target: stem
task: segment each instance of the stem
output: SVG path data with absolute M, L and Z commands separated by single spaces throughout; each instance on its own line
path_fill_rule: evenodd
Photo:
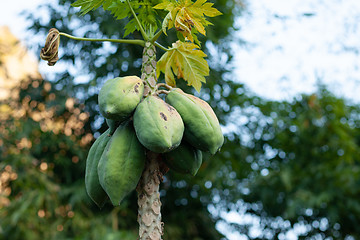
M 171 90 L 172 88 L 172 87 L 165 83 L 159 83 L 156 85 L 156 89 L 160 89 L 158 88 L 163 87 L 167 89 L 167 90 Z
M 169 94 L 169 91 L 165 90 L 160 90 L 156 91 L 156 93 L 157 95 L 162 94 L 167 94 L 165 95 Z
M 161 35 L 163 31 L 162 30 L 161 28 L 150 40 L 151 43 L 155 43 L 155 42 Z
M 130 39 L 104 39 L 86 38 L 76 37 L 68 34 L 66 33 L 60 32 L 59 34 L 63 36 L 67 37 L 71 39 L 83 41 L 103 42 L 108 41 L 108 42 L 123 43 L 139 45 L 144 47 L 145 46 L 145 42 L 144 40 Z
M 148 41 L 149 39 L 149 38 L 143 28 L 138 18 L 137 17 L 137 16 L 131 5 L 129 0 L 126 0 L 126 2 L 127 2 L 130 9 L 138 25 L 140 31 L 144 39 L 144 40 Z
M 154 45 L 165 51 L 166 51 L 170 50 L 165 48 L 165 47 L 160 44 L 156 42 L 154 42 Z

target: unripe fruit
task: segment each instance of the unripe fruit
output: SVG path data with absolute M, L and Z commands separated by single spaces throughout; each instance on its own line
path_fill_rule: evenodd
M 114 120 L 119 121 L 123 121 L 130 117 L 134 110 L 141 100 L 143 96 L 144 89 L 144 85 L 142 81 L 139 77 L 135 76 L 127 76 L 125 77 L 119 77 L 106 81 L 99 93 L 98 98 L 100 112 L 105 118 Z
M 224 139 L 219 122 L 214 112 L 208 103 L 190 94 L 185 94 L 182 90 L 178 88 L 173 88 L 170 92 L 166 97 L 166 101 L 171 105 L 178 111 L 182 118 L 185 126 L 184 137 L 192 146 L 203 151 L 208 151 L 212 154 L 216 153 L 222 145 L 224 141 Z
M 126 195 L 135 189 L 138 183 L 145 165 L 145 150 L 138 140 L 136 136 L 135 132 L 131 123 L 125 122 L 118 127 L 112 136 L 105 149 L 102 155 L 98 165 L 99 180 L 101 185 L 109 197 L 114 206 L 118 206 Z
M 202 152 L 198 149 L 195 148 L 183 140 L 181 144 L 175 149 L 169 152 L 163 154 L 165 163 L 166 163 L 169 168 L 177 172 L 185 174 L 190 174 L 194 176 L 195 176 L 200 167 L 202 163 Z
M 166 103 L 161 98 L 154 96 L 148 96 L 137 107 L 133 117 L 135 131 L 140 142 L 148 149 L 157 153 L 161 153 L 170 151 L 178 146 L 181 142 L 184 130 L 184 125 L 180 115 L 173 107 Z
M 96 203 L 99 208 L 103 207 L 108 197 L 106 193 L 103 189 L 99 182 L 98 168 L 98 164 L 104 150 L 107 144 L 110 139 L 109 132 L 110 134 L 110 129 L 106 130 L 100 137 L 96 139 L 89 151 L 86 163 L 85 182 L 86 190 L 91 199 Z

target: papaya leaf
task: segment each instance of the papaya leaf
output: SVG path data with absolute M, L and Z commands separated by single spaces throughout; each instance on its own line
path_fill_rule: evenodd
M 214 3 L 209 3 L 204 0 L 197 0 L 195 3 L 190 0 L 183 0 L 177 1 L 167 0 L 163 0 L 163 2 L 153 7 L 156 9 L 162 9 L 170 12 L 170 16 L 165 18 L 163 22 L 163 26 L 162 30 L 165 32 L 166 25 L 169 30 L 173 27 L 183 35 L 183 37 L 193 42 L 194 40 L 195 32 L 191 30 L 194 28 L 201 34 L 206 35 L 205 27 L 212 24 L 206 20 L 205 16 L 214 17 L 223 14 L 216 9 L 212 7 Z
M 83 15 L 102 6 L 104 10 L 109 11 L 118 21 L 128 17 L 129 21 L 125 28 L 124 36 L 126 36 L 138 29 L 137 25 L 133 18 L 131 10 L 129 6 L 125 0 L 78 0 L 71 5 L 74 7 L 81 7 L 80 13 Z M 151 29 L 152 32 L 155 32 L 157 28 L 157 21 L 156 17 L 157 15 L 156 10 L 152 7 L 160 1 L 156 0 L 152 1 L 148 0 L 144 0 L 138 1 L 139 0 L 130 1 L 131 6 L 134 10 L 137 15 L 138 19 L 145 29 Z
M 156 13 L 153 7 L 156 3 L 152 3 L 157 1 L 144 0 L 140 1 L 132 0 L 134 1 L 130 1 L 131 6 L 136 14 L 142 26 L 146 29 L 151 29 L 153 32 L 156 31 L 157 27 Z M 113 16 L 118 20 L 125 19 L 123 18 L 128 18 L 129 20 L 128 24 L 125 26 L 125 30 L 124 37 L 132 33 L 136 30 L 139 30 L 137 25 L 132 15 L 131 10 L 125 0 L 114 1 L 111 5 L 105 7 L 105 4 L 103 9 L 110 11 Z
M 131 16 L 131 11 L 128 5 L 125 1 L 114 1 L 113 3 L 107 6 L 104 6 L 104 10 L 110 11 L 113 16 L 117 19 L 120 20 Z M 131 4 L 134 9 L 136 6 L 132 0 Z
M 163 72 L 165 76 L 165 82 L 171 86 L 175 86 L 176 81 L 174 75 L 178 78 L 183 78 L 187 82 L 189 86 L 193 86 L 199 93 L 201 88 L 202 83 L 206 82 L 205 76 L 209 76 L 209 67 L 207 61 L 203 58 L 207 56 L 203 51 L 199 50 L 199 46 L 191 42 L 186 42 L 178 41 L 172 44 L 172 48 L 171 48 L 165 53 L 162 56 L 157 63 L 157 76 L 160 76 L 160 73 Z
M 113 2 L 116 2 L 116 0 L 77 0 L 77 1 L 71 4 L 71 6 L 76 7 L 81 7 L 81 12 L 80 10 L 81 15 L 84 15 L 92 10 L 94 10 L 98 8 L 102 5 L 104 5 L 104 7 L 110 6 Z

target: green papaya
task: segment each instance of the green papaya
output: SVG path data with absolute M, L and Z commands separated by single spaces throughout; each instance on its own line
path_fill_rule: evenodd
M 98 163 L 107 144 L 110 139 L 109 133 L 111 129 L 107 129 L 99 138 L 98 137 L 90 149 L 88 155 L 86 163 L 85 180 L 86 191 L 92 200 L 96 203 L 99 208 L 103 207 L 108 197 L 106 193 L 101 186 L 99 182 L 98 169 Z
M 169 152 L 163 154 L 164 160 L 168 167 L 173 170 L 180 173 L 186 174 L 190 174 L 194 176 L 195 176 L 199 169 L 202 163 L 202 152 L 183 140 L 181 144 L 175 149 Z
M 99 180 L 101 185 L 109 197 L 114 206 L 118 206 L 126 195 L 128 195 L 131 191 L 135 189 L 142 174 L 145 164 L 145 150 L 138 140 L 132 125 L 130 122 L 126 121 L 119 126 L 111 137 L 102 155 L 98 165 Z
M 109 135 L 112 135 L 115 131 L 119 125 L 120 123 L 121 122 L 110 119 L 105 119 L 108 126 L 110 130 Z
M 203 151 L 208 151 L 212 154 L 216 153 L 222 145 L 224 141 L 224 139 L 219 122 L 214 112 L 208 103 L 190 94 L 185 94 L 182 90 L 178 88 L 174 88 L 168 93 L 166 97 L 166 101 L 171 105 L 178 111 L 182 118 L 185 126 L 184 137 L 192 146 Z
M 178 146 L 181 142 L 184 130 L 184 125 L 180 115 L 174 108 L 165 102 L 159 97 L 150 95 L 141 102 L 136 109 L 133 117 L 134 127 L 138 138 L 142 145 L 154 152 L 161 153 L 170 151 Z
M 142 81 L 139 77 L 135 76 L 129 76 L 125 77 L 118 77 L 113 79 L 107 80 L 100 90 L 98 97 L 99 106 L 100 112 L 105 118 L 119 121 L 123 121 L 130 117 L 134 110 L 141 100 L 143 96 L 144 89 L 144 85 Z

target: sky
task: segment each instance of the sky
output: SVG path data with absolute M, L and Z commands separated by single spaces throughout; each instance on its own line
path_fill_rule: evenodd
M 0 9 L 0 25 L 5 25 L 9 26 L 13 34 L 22 40 L 24 40 L 26 36 L 25 31 L 27 23 L 23 16 L 19 16 L 20 13 L 25 10 L 32 10 L 30 11 L 36 10 L 36 7 L 43 3 L 47 3 L 56 2 L 53 0 L 47 0 L 49 1 L 41 0 L 1 0 L 2 6 Z
M 360 4 L 358 0 L 249 0 L 246 6 L 246 12 L 236 21 L 240 31 L 235 33 L 236 37 L 247 43 L 244 44 L 233 43 L 235 55 L 234 61 L 236 81 L 243 83 L 253 92 L 263 97 L 274 100 L 290 100 L 299 93 L 311 93 L 315 91 L 319 83 L 325 84 L 329 89 L 338 96 L 344 97 L 356 103 L 360 103 L 360 27 Z M 35 10 L 39 4 L 50 3 L 55 0 L 14 0 L 10 1 L 0 0 L 4 2 L 0 11 L 0 25 L 8 25 L 13 33 L 23 41 L 26 36 L 25 30 L 26 22 L 22 17 L 16 15 L 23 10 Z M 254 235 L 258 234 L 256 219 L 232 212 L 227 214 L 221 213 L 223 218 L 232 221 L 254 221 Z M 229 239 L 248 239 L 244 236 L 229 232 L 226 225 L 219 224 L 218 228 L 227 233 Z M 302 225 L 287 234 L 283 239 L 297 239 L 295 231 L 302 231 Z M 40 72 L 47 75 L 48 67 L 40 67 Z
M 236 75 L 240 81 L 246 84 L 252 91 L 266 98 L 279 100 L 292 99 L 296 94 L 314 92 L 318 83 L 326 84 L 331 91 L 338 95 L 360 103 L 360 27 L 360 4 L 359 0 L 279 0 L 251 0 L 247 7 L 247 12 L 238 20 L 237 24 L 242 29 L 235 34 L 249 44 L 236 47 Z

